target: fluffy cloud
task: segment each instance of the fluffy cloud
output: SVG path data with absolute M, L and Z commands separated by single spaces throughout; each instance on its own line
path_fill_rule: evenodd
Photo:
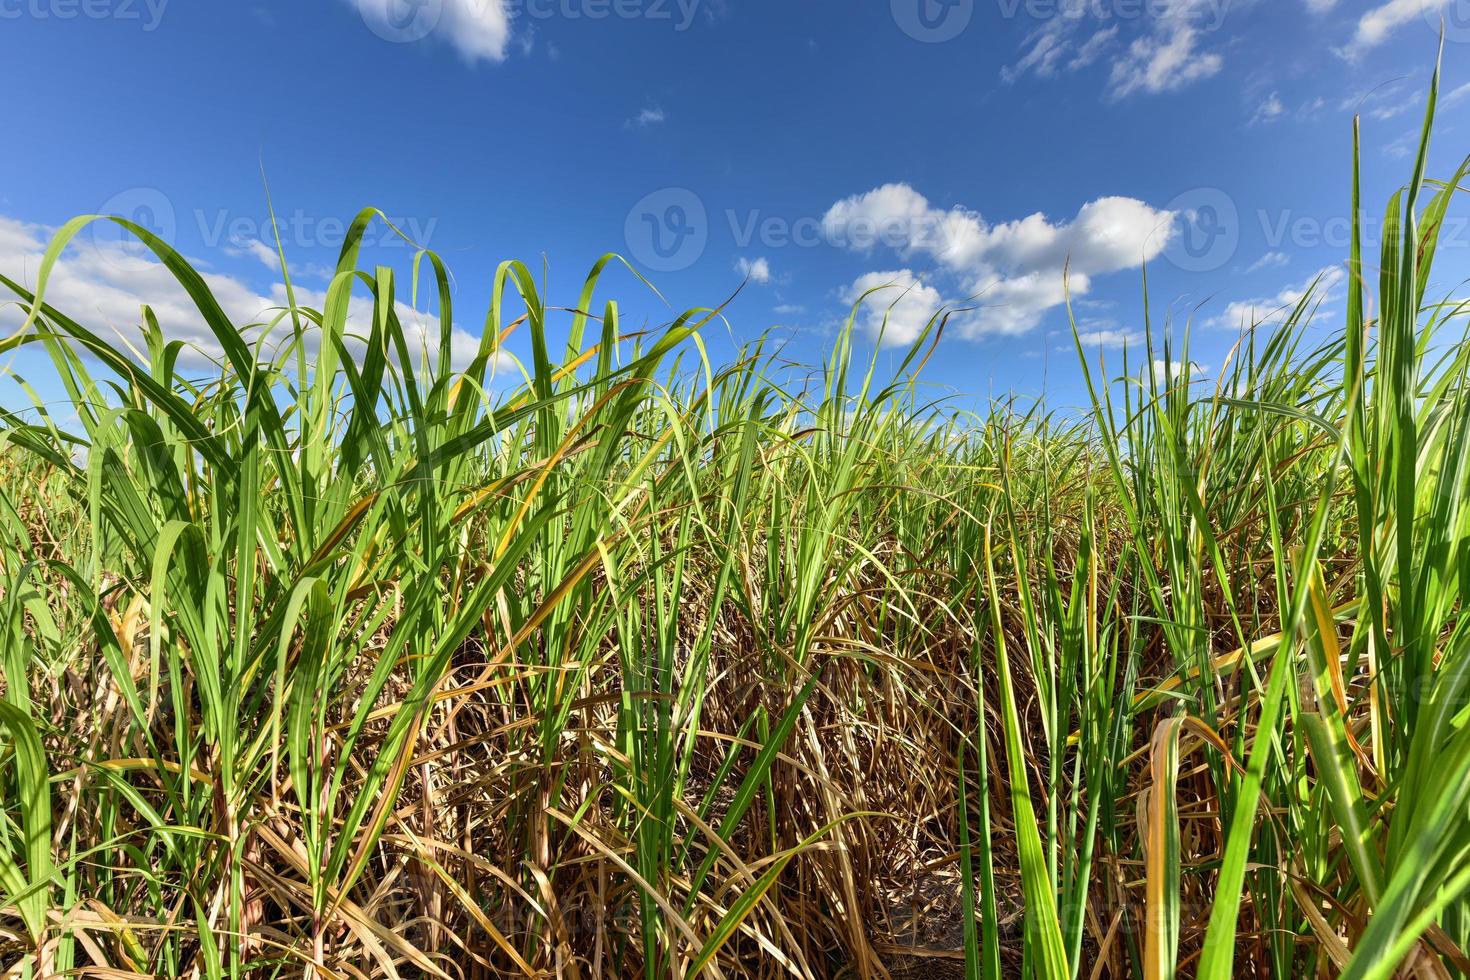
M 358 10 L 363 20 L 374 33 L 388 41 L 409 42 L 431 36 L 447 41 L 470 63 L 482 60 L 500 62 L 505 60 L 512 26 L 507 0 L 431 0 L 415 5 L 399 0 L 345 0 Z
M 907 184 L 889 184 L 835 203 L 824 216 L 824 231 L 829 241 L 866 254 L 881 246 L 892 250 L 903 260 L 929 256 L 952 281 L 961 298 L 942 304 L 933 285 L 923 287 L 925 298 L 933 292 L 931 310 L 941 305 L 970 308 L 951 323 L 962 336 L 1022 333 L 1034 327 L 1044 313 L 1064 303 L 1068 283 L 1074 296 L 1086 295 L 1094 277 L 1137 267 L 1157 256 L 1172 239 L 1177 215 L 1126 197 L 1104 197 L 1084 205 L 1072 221 L 1054 222 L 1040 213 L 1002 224 L 990 224 L 977 212 L 965 209 L 940 210 Z M 875 275 L 893 277 L 899 273 L 874 273 L 859 279 L 848 294 Z M 890 331 L 884 338 L 898 344 L 900 332 Z
M 1078 338 L 1085 348 L 1114 348 L 1126 346 L 1132 347 L 1141 346 L 1145 341 L 1141 332 L 1115 328 L 1103 328 L 1101 329 L 1079 330 Z M 1072 350 L 1069 344 L 1060 349 Z
M 1182 361 L 1166 361 L 1155 358 L 1140 373 L 1140 384 L 1147 389 L 1165 389 L 1186 381 L 1195 382 L 1202 380 L 1209 371 L 1209 366 L 1193 361 L 1189 362 L 1188 369 Z
M 855 195 L 831 205 L 823 220 L 823 229 L 829 241 L 862 251 L 869 251 L 879 244 L 898 249 L 906 248 L 921 234 L 926 232 L 933 217 L 943 215 L 931 209 L 928 200 L 906 183 L 890 183 L 860 195 Z
M 1389 0 L 1362 15 L 1357 24 L 1353 38 L 1339 53 L 1349 58 L 1353 58 L 1382 43 L 1398 28 L 1418 18 L 1427 18 L 1433 23 L 1436 14 L 1448 5 L 1452 0 Z
M 1043 313 L 1065 303 L 1067 285 L 1084 294 L 1090 287 L 1090 280 L 1084 275 L 1074 275 L 1065 281 L 1061 269 L 1044 271 L 1033 271 L 1007 277 L 996 273 L 977 281 L 970 291 L 971 301 L 977 305 L 975 312 L 959 324 L 962 335 L 973 337 L 988 333 L 1013 335 L 1027 332 L 1038 324 Z
M 993 227 L 984 257 L 1011 266 L 1038 266 L 1059 270 L 1069 259 L 1072 271 L 1086 275 L 1103 274 L 1136 267 L 1158 255 L 1170 240 L 1175 214 L 1158 210 L 1136 199 L 1113 196 L 1099 199 L 1084 205 L 1073 222 L 1052 225 L 1043 214 L 1037 213 L 1023 219 Z
M 246 255 L 256 259 L 269 269 L 278 269 L 279 261 L 277 252 L 269 245 L 258 239 L 246 239 L 238 242 L 226 250 L 233 255 Z
M 1208 321 L 1209 325 L 1232 329 L 1249 329 L 1262 324 L 1284 322 L 1291 312 L 1310 292 L 1318 302 L 1324 302 L 1331 298 L 1334 292 L 1346 279 L 1345 270 L 1338 266 L 1327 266 L 1302 283 L 1285 287 L 1274 296 L 1233 302 L 1228 305 L 1222 314 Z
M 842 298 L 849 306 L 862 302 L 857 311 L 857 326 L 872 338 L 880 338 L 884 345 L 905 345 L 913 343 L 939 310 L 946 305 L 939 291 L 923 282 L 908 268 L 894 271 L 874 272 L 861 276 L 843 292 Z
M 758 284 L 765 284 L 771 282 L 772 274 L 768 260 L 762 257 L 752 260 L 742 257 L 737 260 L 736 269 L 742 276 Z
M 146 304 L 154 311 L 166 339 L 185 341 L 184 359 L 196 364 L 222 357 L 218 342 L 175 277 L 137 243 L 115 239 L 110 223 L 94 223 L 72 240 L 52 269 L 43 298 L 47 303 L 105 338 L 116 338 L 140 352 L 143 347 L 141 307 Z M 237 277 L 209 271 L 199 262 L 194 263 L 222 309 L 244 334 L 259 336 L 260 325 L 275 319 L 287 304 L 284 285 L 278 283 L 263 293 Z M 0 216 L 0 272 L 31 289 L 43 255 L 56 229 Z M 411 343 L 418 349 L 435 350 L 439 339 L 438 318 L 398 301 L 395 308 Z M 479 338 L 455 327 L 451 335 L 451 357 L 456 368 L 466 366 L 478 349 Z M 350 333 L 372 322 L 371 300 L 358 288 L 349 303 L 347 328 Z M 7 336 L 22 325 L 26 314 L 17 301 L 0 308 L 0 330 Z M 294 291 L 298 305 L 322 309 L 326 292 L 297 286 Z M 283 337 L 285 327 L 277 326 L 276 331 Z M 508 358 L 496 368 L 508 366 Z

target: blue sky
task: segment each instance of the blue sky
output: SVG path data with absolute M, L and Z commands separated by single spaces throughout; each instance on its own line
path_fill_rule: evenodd
M 11 85 L 10 152 L 0 156 L 0 271 L 29 282 L 51 231 L 74 214 L 116 210 L 147 220 L 207 268 L 225 306 L 244 320 L 279 301 L 278 277 L 260 256 L 267 211 L 262 169 L 285 228 L 287 255 L 309 296 L 335 258 L 342 227 L 362 206 L 376 205 L 444 257 L 456 275 L 456 317 L 468 345 L 480 328 L 496 263 L 514 257 L 546 270 L 553 300 L 570 305 L 589 266 L 605 251 L 622 252 L 662 290 L 667 306 L 625 271 L 608 274 L 602 296 L 620 299 L 628 326 L 661 324 L 687 306 L 719 304 L 749 280 L 709 339 L 716 357 L 774 327 L 799 359 L 818 360 L 864 287 L 900 282 L 857 315 L 866 340 L 891 302 L 887 359 L 937 306 L 961 308 L 926 378 L 964 392 L 1042 394 L 1064 406 L 1081 398 L 1062 297 L 1062 267 L 1070 259 L 1075 310 L 1090 345 L 1112 357 L 1141 330 L 1141 268 L 1147 260 L 1156 318 L 1196 316 L 1194 360 L 1217 369 L 1251 308 L 1267 314 L 1321 273 L 1332 282 L 1346 253 L 1351 114 L 1364 113 L 1366 197 L 1374 223 L 1388 194 L 1406 179 L 1442 15 L 1446 20 L 1445 97 L 1431 171 L 1444 177 L 1463 153 L 1470 94 L 1470 0 L 345 0 L 215 3 L 181 0 L 0 0 L 0 40 Z M 210 346 L 165 278 L 107 230 L 95 231 L 69 249 L 51 297 L 78 319 L 134 337 L 138 302 L 155 303 L 166 328 Z M 1454 225 L 1438 275 L 1448 289 L 1465 273 L 1470 230 Z M 367 255 L 407 272 L 412 250 L 385 244 Z M 40 382 L 45 369 L 23 352 L 13 368 Z

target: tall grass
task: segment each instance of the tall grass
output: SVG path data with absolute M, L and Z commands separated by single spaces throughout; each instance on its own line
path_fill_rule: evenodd
M 569 313 L 552 306 L 520 263 L 501 265 L 473 363 L 451 363 L 452 294 L 446 269 L 428 252 L 416 259 L 409 302 L 438 314 L 430 344 L 400 321 L 393 271 L 357 269 L 372 210 L 355 220 L 322 309 L 292 303 L 265 323 L 231 323 L 198 273 L 164 241 L 119 218 L 82 217 L 59 232 L 32 287 L 5 278 L 30 318 L 3 346 L 44 351 L 76 417 L 64 425 L 40 402 L 1 427 L 0 967 L 10 976 L 1030 977 L 1470 974 L 1470 646 L 1460 612 L 1470 558 L 1470 356 L 1459 302 L 1429 293 L 1439 229 L 1461 178 L 1425 179 L 1433 91 L 1412 180 L 1390 203 L 1381 256 L 1363 254 L 1357 181 L 1344 327 L 1320 340 L 1321 293 L 1247 335 L 1213 378 L 1194 376 L 1187 333 L 1165 326 L 1109 370 L 1081 359 L 1093 410 L 1077 421 L 1003 402 L 980 416 L 927 401 L 918 376 L 945 328 L 937 316 L 889 381 L 845 329 L 818 370 L 794 370 L 761 338 L 725 367 L 710 363 L 699 334 L 720 310 L 692 310 L 655 333 L 627 334 L 615 303 L 597 301 L 601 259 Z M 205 369 L 143 310 L 144 351 L 133 352 L 45 303 L 49 268 L 91 221 L 116 221 L 174 273 L 223 354 Z M 497 373 L 519 331 L 531 358 Z M 368 299 L 372 317 L 348 322 L 352 296 Z

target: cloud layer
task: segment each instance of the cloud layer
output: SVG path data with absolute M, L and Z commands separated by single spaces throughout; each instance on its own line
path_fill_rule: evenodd
M 100 221 L 89 226 L 68 245 L 49 276 L 44 301 L 105 338 L 115 338 L 141 352 L 143 345 L 141 308 L 146 304 L 154 311 L 166 339 L 186 342 L 185 360 L 198 364 L 221 357 L 220 345 L 175 277 L 137 243 L 116 239 L 111 232 L 117 226 Z M 273 320 L 286 305 L 285 287 L 277 283 L 264 293 L 237 277 L 207 270 L 203 263 L 195 264 L 219 305 L 239 329 Z M 0 215 L 0 272 L 33 290 L 43 254 L 56 229 Z M 439 330 L 438 318 L 399 301 L 394 307 L 413 347 L 434 353 L 438 348 Z M 480 339 L 457 327 L 451 333 L 452 361 L 456 369 L 466 366 L 477 352 Z M 372 322 L 371 300 L 358 288 L 350 301 L 347 326 L 349 333 Z M 0 330 L 8 335 L 23 324 L 26 312 L 16 300 L 0 308 Z M 297 286 L 293 287 L 298 305 L 322 309 L 326 292 Z
M 1229 329 L 1248 330 L 1261 324 L 1282 323 L 1310 291 L 1317 302 L 1325 302 L 1331 299 L 1335 290 L 1346 280 L 1346 272 L 1341 266 L 1329 266 L 1322 269 L 1303 282 L 1285 287 L 1274 296 L 1231 302 L 1223 313 L 1209 321 L 1210 325 Z
M 1104 197 L 1084 205 L 1073 219 L 1056 223 L 1040 212 L 1015 221 L 991 225 L 976 211 L 960 208 L 941 210 L 906 183 L 891 183 L 837 202 L 828 210 L 823 223 L 828 240 L 869 255 L 880 248 L 894 252 L 908 267 L 862 275 L 843 295 L 850 303 L 881 280 L 897 284 L 905 295 L 888 314 L 887 344 L 911 340 L 940 306 L 965 309 L 951 321 L 951 328 L 970 338 L 991 334 L 1020 334 L 1032 329 L 1046 312 L 1064 303 L 1068 282 L 1074 296 L 1086 295 L 1094 277 L 1137 267 L 1154 258 L 1171 242 L 1177 216 L 1127 197 Z M 936 282 L 923 283 L 911 266 L 920 257 L 936 263 Z M 871 333 L 882 320 L 882 309 L 862 320 Z M 937 283 L 948 283 L 952 299 L 942 299 Z
M 1106 97 L 1116 101 L 1139 93 L 1156 94 L 1176 90 L 1219 73 L 1224 63 L 1223 56 L 1211 48 L 1209 37 L 1223 26 L 1231 6 L 1228 0 L 1157 0 L 1137 6 L 1135 15 L 1128 17 L 1092 0 L 1059 0 L 1056 12 L 1026 38 L 1019 61 L 1002 70 L 1002 79 L 1011 83 L 1030 73 L 1044 78 L 1079 70 L 1101 61 L 1110 65 Z

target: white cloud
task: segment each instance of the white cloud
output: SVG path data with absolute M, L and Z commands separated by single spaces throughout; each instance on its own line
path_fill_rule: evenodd
M 94 223 L 72 240 L 50 272 L 43 301 L 106 339 L 119 339 L 139 350 L 143 349 L 141 308 L 145 303 L 154 311 L 166 339 L 186 341 L 185 357 L 195 364 L 222 356 L 220 346 L 190 298 L 171 273 L 136 242 L 114 240 L 108 224 Z M 260 335 L 260 325 L 275 318 L 286 305 L 285 285 L 276 283 L 264 293 L 234 276 L 209 271 L 197 261 L 201 276 L 232 323 L 252 340 Z M 0 215 L 0 272 L 31 289 L 43 255 L 56 229 Z M 398 301 L 394 308 L 416 349 L 436 349 L 439 336 L 438 318 Z M 477 350 L 480 339 L 457 327 L 451 334 L 452 360 L 457 369 L 466 366 Z M 371 300 L 358 288 L 349 303 L 347 329 L 350 333 L 371 322 Z M 0 309 L 0 334 L 9 335 L 23 324 L 26 311 L 12 303 Z M 325 292 L 296 286 L 296 303 L 320 310 L 325 303 Z M 273 335 L 283 337 L 287 327 L 278 324 Z
M 970 300 L 976 307 L 975 312 L 958 323 L 961 336 L 973 337 L 988 333 L 1013 335 L 1027 332 L 1037 325 L 1045 312 L 1065 303 L 1067 283 L 1074 290 L 1084 292 L 1091 287 L 1087 276 L 1074 274 L 1066 281 L 1060 269 L 1033 272 L 1007 277 L 996 273 L 976 281 L 969 290 Z
M 1286 253 L 1278 251 L 1268 251 L 1247 269 L 1247 273 L 1253 273 L 1268 268 L 1283 266 L 1289 263 L 1290 259 Z
M 257 239 L 246 239 L 239 242 L 233 247 L 226 249 L 229 254 L 240 256 L 249 256 L 255 258 L 268 268 L 275 269 L 279 267 L 279 257 L 272 247 Z
M 1351 59 L 1382 43 L 1398 28 L 1418 18 L 1427 17 L 1432 21 L 1435 14 L 1449 4 L 1452 0 L 1389 0 L 1362 15 L 1358 22 L 1353 39 L 1338 53 Z
M 346 0 L 351 5 L 356 7 L 369 28 L 386 40 L 402 42 L 412 41 L 431 36 L 448 41 L 469 64 L 482 60 L 501 62 L 505 60 L 512 30 L 512 20 L 507 0 L 436 0 L 411 8 L 404 8 L 400 0 Z M 403 19 L 405 9 L 413 10 L 406 24 Z
M 1273 122 L 1280 118 L 1285 112 L 1285 107 L 1277 92 L 1272 92 L 1257 108 L 1252 120 L 1253 123 L 1264 122 Z
M 1367 110 L 1368 115 L 1375 120 L 1386 121 L 1394 118 L 1414 107 L 1419 103 L 1419 97 L 1414 95 L 1401 102 L 1376 106 Z
M 1309 11 L 1315 14 L 1319 14 L 1327 12 L 1333 9 L 1339 0 L 1304 0 Z
M 1155 94 L 1179 89 L 1191 83 L 1217 74 L 1223 66 L 1223 58 L 1218 54 L 1197 50 L 1200 31 L 1182 17 L 1169 22 L 1168 26 L 1148 36 L 1138 38 L 1130 45 L 1127 56 L 1114 63 L 1109 85 L 1109 96 L 1114 99 L 1121 99 L 1140 91 Z
M 1174 90 L 1217 73 L 1224 64 L 1220 54 L 1205 49 L 1205 36 L 1222 26 L 1229 5 L 1216 0 L 1156 0 L 1147 6 L 1148 17 L 1138 18 L 1144 25 L 1122 49 L 1114 52 L 1123 30 L 1122 18 L 1092 0 L 1061 0 L 1055 13 L 1025 39 L 1019 60 L 1001 70 L 1002 79 L 1010 84 L 1028 73 L 1044 78 L 1085 68 L 1112 54 L 1107 97 L 1117 100 L 1139 92 L 1156 93 Z
M 1338 106 L 1343 111 L 1364 115 L 1373 120 L 1384 121 L 1391 120 L 1419 106 L 1423 100 L 1423 93 L 1409 81 L 1404 79 L 1396 79 L 1367 89 L 1355 91 L 1339 101 Z
M 1054 75 L 1059 63 L 1071 45 L 1068 35 L 1072 32 L 1073 26 L 1069 20 L 1059 14 L 1031 35 L 1024 43 L 1030 45 L 1030 49 L 1014 65 L 1002 67 L 1001 78 L 1008 83 L 1013 83 L 1030 71 L 1045 78 Z
M 1232 329 L 1248 329 L 1264 323 L 1282 323 L 1310 291 L 1316 302 L 1324 302 L 1332 298 L 1334 291 L 1346 281 L 1346 271 L 1339 266 L 1327 266 L 1300 284 L 1285 287 L 1273 297 L 1231 302 L 1221 315 L 1208 321 L 1209 325 Z
M 1166 361 L 1155 358 L 1141 371 L 1139 380 L 1144 387 L 1164 389 L 1185 381 L 1194 382 L 1201 380 L 1210 370 L 1209 366 L 1193 361 L 1189 362 L 1188 371 L 1182 361 Z
M 1412 129 L 1397 138 L 1383 145 L 1382 152 L 1387 156 L 1397 159 L 1407 159 L 1417 148 L 1421 139 L 1421 132 Z
M 1470 95 L 1470 83 L 1466 83 L 1452 90 L 1441 97 L 1440 101 L 1441 105 L 1446 106 L 1455 104 L 1463 100 Z
M 781 304 L 774 307 L 774 312 L 779 315 L 795 315 L 805 312 L 805 307 L 797 304 Z
M 1103 328 L 1105 329 L 1079 330 L 1078 338 L 1084 347 L 1109 348 L 1116 348 L 1125 346 L 1134 347 L 1142 344 L 1144 339 L 1141 332 L 1116 328 Z M 1062 349 L 1071 350 L 1070 345 Z
M 1128 197 L 1104 197 L 1084 205 L 1072 222 L 1053 223 L 1042 213 L 990 226 L 979 213 L 961 208 L 946 210 L 935 208 L 908 184 L 889 184 L 835 203 L 822 220 L 829 240 L 863 252 L 881 244 L 907 255 L 926 251 L 951 270 L 981 272 L 988 266 L 1009 269 L 1050 268 L 1060 270 L 1070 257 L 1072 272 L 1089 275 L 1134 268 L 1157 255 L 1170 240 L 1174 215 Z
M 744 277 L 758 284 L 765 284 L 771 281 L 772 275 L 768 259 L 761 257 L 751 260 L 741 257 L 736 261 L 736 270 Z
M 641 110 L 639 114 L 628 122 L 629 127 L 645 128 L 662 123 L 667 119 L 663 108 L 654 107 Z
M 1022 333 L 1037 325 L 1043 313 L 1064 303 L 1068 282 L 1074 297 L 1088 294 L 1093 277 L 1138 267 L 1157 256 L 1173 237 L 1176 215 L 1126 197 L 1105 197 L 1085 204 L 1072 221 L 1054 222 L 1041 212 L 1007 223 L 991 225 L 977 212 L 961 208 L 940 210 L 907 184 L 889 184 L 835 203 L 823 219 L 828 241 L 865 253 L 883 245 L 907 261 L 927 254 L 953 280 L 952 291 L 960 295 L 947 305 L 973 308 L 953 322 L 961 336 Z
M 906 248 L 913 242 L 917 234 L 923 233 L 937 214 L 922 195 L 906 183 L 889 183 L 861 195 L 855 195 L 832 205 L 824 216 L 823 227 L 829 241 L 862 251 L 869 251 L 879 243 L 892 248 Z
M 1056 352 L 1075 353 L 1079 341 L 1085 353 L 1125 347 L 1140 348 L 1145 345 L 1145 336 L 1141 331 L 1125 328 L 1113 319 L 1093 317 L 1076 320 L 1076 342 L 1070 330 L 1053 330 L 1047 335 L 1059 338 L 1061 342 L 1056 347 Z
M 1082 206 L 1076 218 L 1070 223 L 1051 224 L 1043 214 L 1037 213 L 1024 219 L 995 226 L 989 235 L 990 246 L 983 256 L 1011 266 L 1040 266 L 1059 270 L 1069 259 L 1072 272 L 1087 275 L 1101 274 L 1135 268 L 1157 256 L 1171 240 L 1175 213 L 1155 209 L 1141 201 L 1132 198 L 1113 196 L 1098 199 Z
M 1078 47 L 1077 53 L 1068 63 L 1068 69 L 1075 71 L 1093 64 L 1117 37 L 1121 28 L 1115 24 L 1112 28 L 1105 28 L 1097 31 L 1085 42 Z
M 842 300 L 850 305 L 861 303 L 856 315 L 857 326 L 871 338 L 880 338 L 884 346 L 908 345 L 914 342 L 925 327 L 946 304 L 937 288 L 923 283 L 909 268 L 893 271 L 867 273 L 856 280 L 842 292 Z

